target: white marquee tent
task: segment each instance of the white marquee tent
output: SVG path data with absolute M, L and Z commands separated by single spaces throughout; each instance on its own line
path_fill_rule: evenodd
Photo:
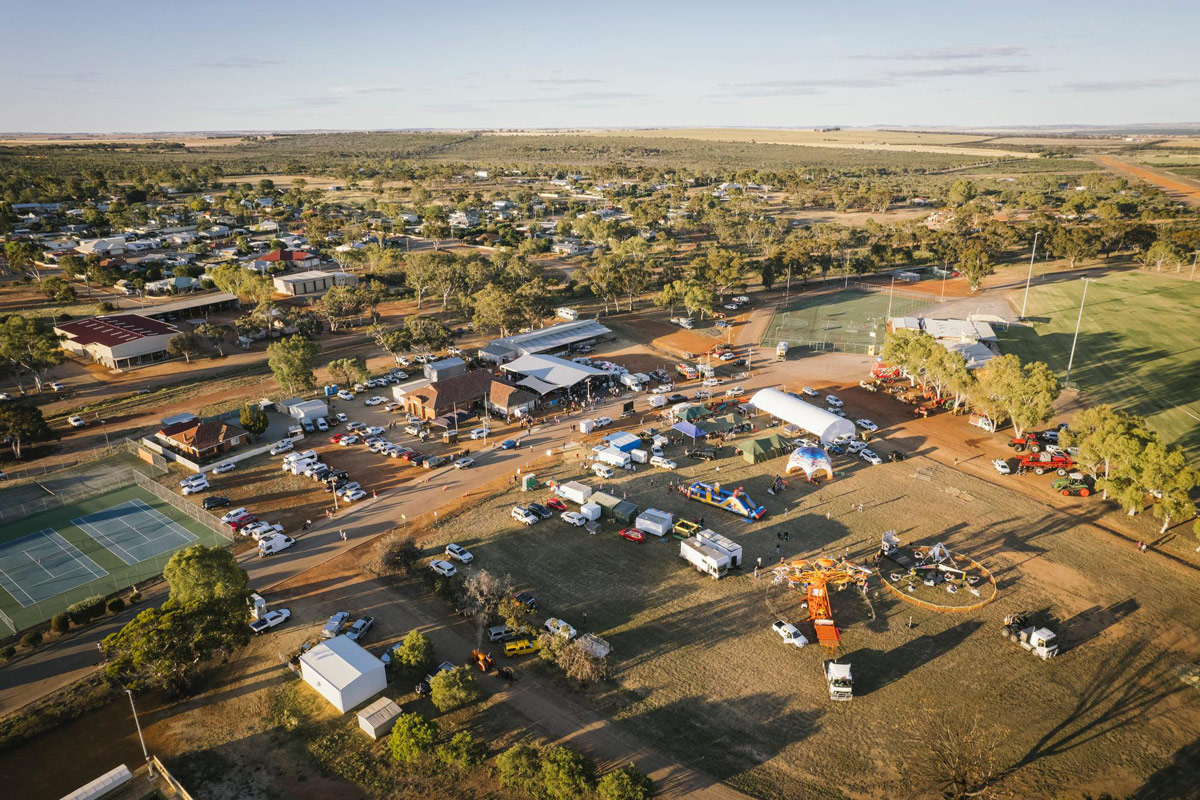
M 750 404 L 762 411 L 811 433 L 825 442 L 830 442 L 842 433 L 854 437 L 855 427 L 851 421 L 803 401 L 777 389 L 768 388 L 759 391 L 750 398 Z

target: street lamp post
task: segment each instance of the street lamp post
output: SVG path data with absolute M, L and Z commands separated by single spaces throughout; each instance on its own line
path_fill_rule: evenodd
M 148 770 L 152 773 L 151 764 L 144 738 L 134 703 L 132 691 L 126 688 L 126 692 L 129 698 L 133 715 L 144 757 L 146 761 Z
M 1073 360 L 1085 302 L 1088 285 L 1094 280 L 1086 277 L 1082 279 L 1085 285 L 1081 298 L 1081 302 L 1071 348 L 1065 383 L 1069 384 L 1073 364 Z
M 1024 295 L 1020 319 L 1024 320 L 1026 309 L 1030 285 L 1033 272 L 1036 252 L 1037 241 L 1041 231 L 1037 231 L 1034 238 L 1029 270 Z
M 889 293 L 889 302 L 887 316 L 888 319 L 891 319 L 892 306 L 892 302 L 894 297 L 894 289 L 895 275 L 893 274 L 891 278 L 891 283 Z
M 1189 279 L 1190 281 L 1194 279 L 1197 267 L 1197 261 L 1200 260 L 1200 250 L 1196 250 L 1194 256 L 1193 265 Z

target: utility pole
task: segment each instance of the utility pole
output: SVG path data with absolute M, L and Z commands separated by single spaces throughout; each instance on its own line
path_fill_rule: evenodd
M 892 306 L 892 302 L 894 298 L 894 289 L 895 275 L 893 274 L 891 279 L 891 283 L 889 293 L 889 302 L 887 315 L 887 319 L 891 319 Z
M 1189 281 L 1194 280 L 1195 275 L 1197 267 L 1197 260 L 1200 260 L 1200 250 L 1196 250 L 1194 256 L 1193 265 L 1190 276 Z
M 145 743 L 133 698 L 132 690 L 126 688 L 126 692 L 129 698 L 135 722 L 144 756 L 146 761 L 148 770 L 153 774 L 151 766 L 150 759 Z
M 1081 298 L 1081 302 L 1070 353 L 1069 361 L 1067 369 L 1065 383 L 1069 385 L 1073 364 L 1073 360 L 1085 302 L 1088 285 L 1093 279 L 1085 277 L 1082 279 L 1085 285 Z
M 1036 252 L 1037 241 L 1041 231 L 1036 231 L 1030 261 L 1030 266 L 1025 289 L 1020 319 L 1024 320 L 1026 309 L 1030 285 L 1032 277 Z

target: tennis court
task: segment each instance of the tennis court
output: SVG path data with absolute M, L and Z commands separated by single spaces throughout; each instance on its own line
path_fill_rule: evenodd
M 26 607 L 107 575 L 107 572 L 52 529 L 43 529 L 18 540 L 0 546 L 0 584 L 22 607 Z
M 160 573 L 173 553 L 192 544 L 227 545 L 227 539 L 140 486 L 131 485 L 80 499 L 47 511 L 0 523 L 0 619 L 16 631 L 42 622 L 76 602 L 94 595 L 108 596 Z
M 82 529 L 129 565 L 136 564 L 195 541 L 197 537 L 139 499 L 135 499 L 111 508 L 72 520 L 72 524 Z
M 884 340 L 889 309 L 892 317 L 911 315 L 932 304 L 933 300 L 851 288 L 824 294 L 801 296 L 778 308 L 766 330 L 761 345 L 771 350 L 781 341 L 787 341 L 790 347 L 865 353 L 872 347 L 881 348 Z

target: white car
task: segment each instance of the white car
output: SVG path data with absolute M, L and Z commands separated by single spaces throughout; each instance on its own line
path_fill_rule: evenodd
M 471 552 L 460 546 L 452 543 L 447 545 L 445 549 L 445 554 L 451 558 L 465 564 L 473 561 L 473 556 Z
M 651 390 L 651 394 L 665 394 L 674 391 L 674 385 L 671 383 L 664 383 Z
M 735 397 L 741 395 L 744 391 L 743 387 L 739 385 L 731 388 L 725 392 L 725 397 Z
M 732 351 L 725 351 L 720 355 L 719 359 L 724 362 L 733 361 L 739 357 Z
M 577 527 L 582 527 L 587 523 L 588 518 L 578 512 L 570 511 L 560 513 L 560 520 Z
M 47 385 L 49 389 L 55 392 L 59 392 L 64 390 L 65 388 L 64 384 L 57 381 L 55 381 L 48 384 Z
M 868 462 L 874 465 L 878 465 L 882 464 L 882 458 L 872 451 L 868 449 L 864 449 L 859 453 L 859 457 L 863 460 Z
M 386 402 L 384 397 L 378 396 L 372 396 L 365 401 L 365 406 L 373 406 L 380 405 Z
M 337 398 L 344 400 L 353 400 L 355 395 L 351 392 L 345 389 L 337 391 Z
M 78 428 L 85 427 L 87 423 L 84 420 L 81 416 L 77 415 L 73 415 L 68 418 L 68 422 L 74 427 Z
M 222 523 L 229 523 L 235 519 L 244 515 L 249 511 L 246 507 L 238 507 L 240 508 L 233 509 L 224 514 L 220 519 Z
M 335 418 L 339 424 L 348 422 L 348 416 L 344 413 L 336 413 Z
M 323 432 L 327 432 L 330 427 L 328 421 L 323 417 L 317 417 L 313 423 L 317 431 Z
M 720 385 L 721 382 L 720 379 L 713 377 L 715 378 L 708 378 L 702 381 L 702 386 L 707 387 L 714 387 Z
M 459 469 L 465 469 L 470 467 L 475 463 L 475 459 L 470 457 L 464 457 L 454 461 L 453 464 L 454 468 Z
M 802 647 L 808 643 L 808 640 L 804 637 L 796 626 L 781 620 L 772 624 L 772 628 L 780 637 L 785 644 L 790 644 L 798 647 Z
M 735 311 L 740 307 L 736 304 L 732 303 L 728 303 L 723 305 L 724 308 L 728 310 L 733 310 Z
M 826 404 L 835 408 L 841 408 L 844 404 L 842 400 L 835 395 L 829 393 L 825 398 Z
M 452 564 L 444 560 L 436 559 L 430 562 L 430 568 L 436 573 L 444 577 L 452 577 L 457 574 L 457 568 Z
M 402 409 L 403 405 L 400 403 L 392 402 L 385 405 L 383 410 L 389 412 L 393 412 Z
M 533 525 L 539 521 L 539 517 L 527 509 L 520 506 L 515 506 L 511 511 L 512 518 L 518 521 L 522 522 L 526 525 Z
M 860 440 L 852 441 L 846 444 L 846 451 L 851 454 L 856 454 L 867 448 L 867 443 Z
M 669 470 L 673 470 L 677 468 L 677 464 L 674 461 L 661 456 L 652 456 L 649 462 L 651 466 L 654 466 Z
M 210 484 L 206 481 L 197 481 L 189 484 L 183 487 L 182 494 L 186 496 L 204 492 L 210 488 Z
M 250 627 L 253 633 L 260 634 L 272 628 L 285 622 L 291 617 L 291 611 L 285 608 L 267 612 L 262 618 L 255 620 L 250 623 Z
M 366 492 L 361 489 L 356 488 L 342 495 L 342 499 L 346 502 L 354 502 L 366 498 L 367 496 Z
M 992 464 L 998 473 L 1004 475 L 1012 474 L 1011 467 L 1007 460 L 998 458 L 992 461 Z
M 613 420 L 609 417 L 605 416 L 600 416 L 602 417 L 598 417 L 593 421 L 594 427 L 599 428 L 607 426 L 612 423 Z
M 799 447 L 809 448 L 822 447 L 821 443 L 814 439 L 809 438 L 796 439 L 794 443 Z
M 277 533 L 282 534 L 284 530 L 283 526 L 278 523 L 273 524 L 261 521 L 252 524 L 241 529 L 240 533 L 244 534 L 251 537 L 256 541 L 260 541 L 265 538 Z
M 284 440 L 276 443 L 270 449 L 270 455 L 278 455 L 294 450 L 294 444 L 289 440 Z
M 743 295 L 739 295 L 732 298 L 733 302 L 738 303 L 744 304 L 750 302 L 750 297 Z
M 215 474 L 222 474 L 233 471 L 235 468 L 235 462 L 231 461 L 225 461 L 213 467 L 212 472 Z
M 337 442 L 339 446 L 349 446 L 360 443 L 361 439 L 356 435 L 342 436 Z
M 356 432 L 365 429 L 367 426 L 363 423 L 355 421 L 351 422 L 346 422 L 346 429 L 352 432 Z
M 855 420 L 855 424 L 859 427 L 870 432 L 874 432 L 878 430 L 878 426 L 872 421 L 865 418 Z
M 181 488 L 184 488 L 190 484 L 198 482 L 207 482 L 207 476 L 203 473 L 194 473 L 181 480 L 179 484 Z
M 819 393 L 815 390 L 808 386 L 803 386 L 801 392 L 805 395 L 811 397 L 817 397 Z
M 552 634 L 562 636 L 569 640 L 575 638 L 577 632 L 575 628 L 561 619 L 555 618 L 550 618 L 545 621 L 543 626 L 545 630 Z
M 365 433 L 369 436 L 381 436 L 385 433 L 385 429 L 381 427 L 377 426 L 373 426 L 366 428 Z
M 490 429 L 486 427 L 472 429 L 469 434 L 470 439 L 474 440 L 483 439 L 490 435 Z

